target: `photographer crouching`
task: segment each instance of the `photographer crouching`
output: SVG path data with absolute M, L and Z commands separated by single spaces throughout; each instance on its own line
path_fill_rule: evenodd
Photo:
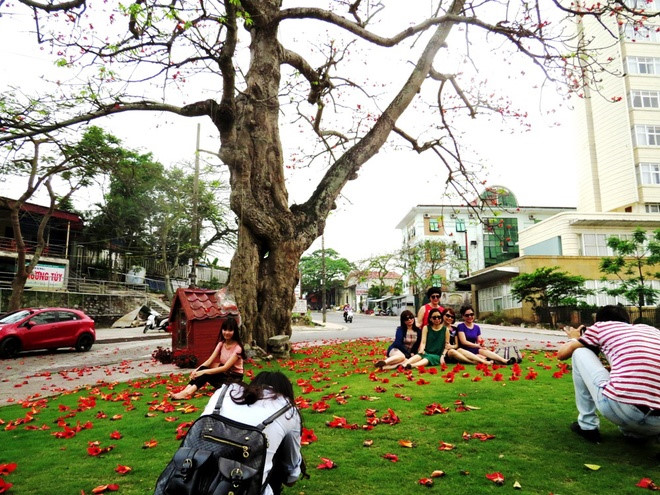
M 589 327 L 576 329 L 568 326 L 564 330 L 570 339 L 559 348 L 558 355 L 559 360 L 572 359 L 573 377 L 578 418 L 571 426 L 571 430 L 593 443 L 601 443 L 598 412 L 618 426 L 625 437 L 637 441 L 660 436 L 660 330 L 645 324 L 630 324 L 629 315 L 623 307 L 609 305 L 600 308 L 596 315 L 596 323 Z M 605 368 L 598 356 L 599 351 L 604 354 L 610 366 L 610 372 Z

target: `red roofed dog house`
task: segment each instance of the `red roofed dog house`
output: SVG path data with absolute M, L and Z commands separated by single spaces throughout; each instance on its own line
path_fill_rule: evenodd
M 170 326 L 172 333 L 172 346 L 173 352 L 182 352 L 195 355 L 198 365 L 205 361 L 212 353 L 216 345 L 222 322 L 229 317 L 237 319 L 240 327 L 240 315 L 234 302 L 227 297 L 225 288 L 221 290 L 193 289 L 178 288 L 175 294 L 170 313 Z

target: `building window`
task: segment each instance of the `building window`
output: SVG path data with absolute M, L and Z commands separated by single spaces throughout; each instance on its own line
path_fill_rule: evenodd
M 439 232 L 439 222 L 437 218 L 432 218 L 430 219 L 429 220 L 429 231 L 432 232 Z
M 607 239 L 610 237 L 617 237 L 623 240 L 628 240 L 632 239 L 632 234 L 586 234 L 582 234 L 582 254 L 585 256 L 613 256 L 614 252 L 607 245 Z
M 660 213 L 660 203 L 646 203 L 645 205 L 645 209 L 647 213 Z
M 634 137 L 636 146 L 660 146 L 660 126 L 648 125 L 634 125 Z
M 638 183 L 641 185 L 660 185 L 660 163 L 641 162 L 637 164 L 637 171 Z
M 625 4 L 628 8 L 646 12 L 655 12 L 660 11 L 660 0 L 624 0 Z
M 660 26 L 649 24 L 641 25 L 637 25 L 633 23 L 627 23 L 624 28 L 624 37 L 626 41 L 656 43 L 660 42 Z
M 465 220 L 463 219 L 456 219 L 455 222 L 455 229 L 457 233 L 463 233 L 467 231 L 466 229 Z
M 660 108 L 660 91 L 636 90 L 632 90 L 630 94 L 630 102 L 633 108 Z
M 583 247 L 583 256 L 604 256 L 612 254 L 607 245 L 606 238 L 608 237 L 604 234 L 582 234 Z
M 479 308 L 479 312 L 491 312 L 522 307 L 522 303 L 512 296 L 510 284 L 506 283 L 501 285 L 478 290 Z
M 626 64 L 628 73 L 636 75 L 655 75 L 660 74 L 660 58 L 652 57 L 626 57 Z

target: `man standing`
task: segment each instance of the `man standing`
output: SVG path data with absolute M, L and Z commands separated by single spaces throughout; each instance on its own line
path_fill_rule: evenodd
M 571 426 L 571 430 L 595 444 L 601 441 L 597 411 L 618 426 L 624 436 L 635 439 L 642 439 L 660 435 L 660 330 L 644 324 L 631 325 L 628 313 L 622 306 L 603 306 L 596 314 L 596 323 L 585 330 L 567 327 L 565 331 L 570 338 L 559 350 L 558 359 L 565 360 L 572 357 L 572 369 L 578 418 Z M 610 364 L 610 372 L 604 367 L 598 356 L 599 351 L 604 354 Z
M 438 308 L 441 313 L 445 309 L 439 304 L 442 292 L 440 287 L 432 287 L 428 289 L 426 294 L 429 302 L 421 307 L 418 312 L 417 319 L 417 326 L 421 329 L 428 324 L 428 315 L 432 308 L 433 309 Z

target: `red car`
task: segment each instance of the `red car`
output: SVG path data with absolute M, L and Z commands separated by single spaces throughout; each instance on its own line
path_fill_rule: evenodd
M 52 350 L 62 347 L 74 347 L 79 351 L 85 352 L 90 350 L 96 339 L 95 322 L 80 310 L 64 308 L 26 308 L 7 313 L 0 318 L 0 354 L 4 357 L 12 357 L 21 351 L 40 349 L 48 349 Z

